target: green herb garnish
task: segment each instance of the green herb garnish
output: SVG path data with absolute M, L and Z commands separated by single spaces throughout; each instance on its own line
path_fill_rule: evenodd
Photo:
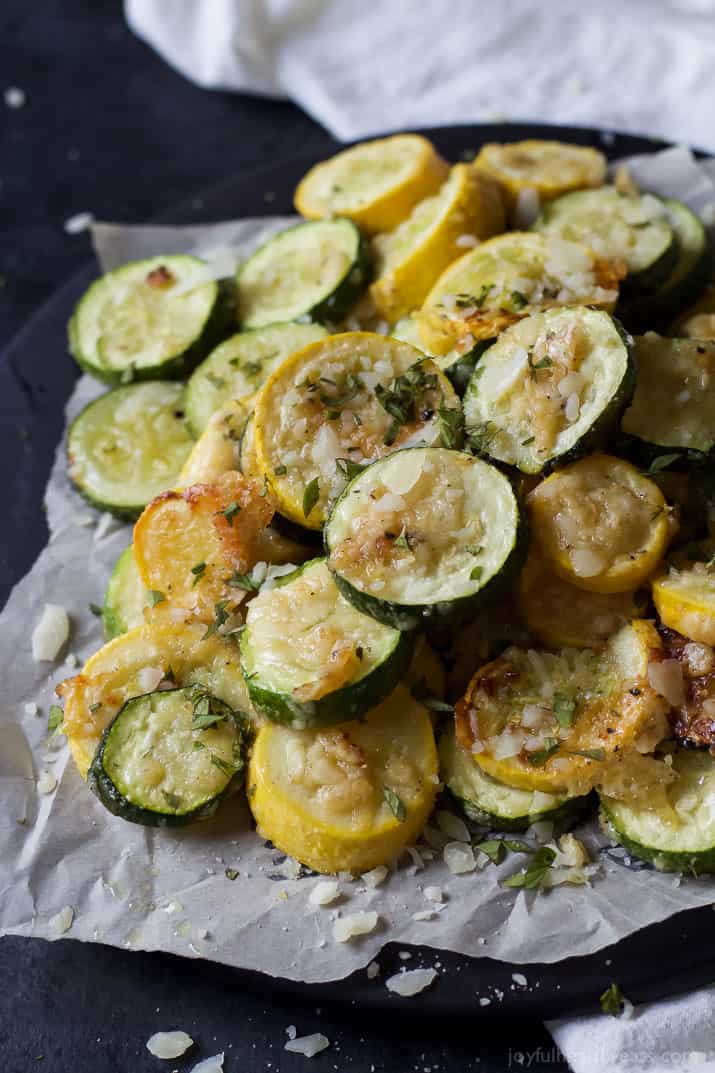
M 49 709 L 47 728 L 48 734 L 50 734 L 57 730 L 61 725 L 63 721 L 64 715 L 63 709 L 60 705 L 52 704 Z
M 193 588 L 202 578 L 206 569 L 206 562 L 200 562 L 191 567 L 191 573 L 194 577 L 192 584 Z
M 249 575 L 235 571 L 230 577 L 224 580 L 231 587 L 244 590 L 249 592 L 258 591 L 259 587 L 258 583 L 253 580 Z
M 492 863 L 499 864 L 504 858 L 507 852 L 524 853 L 532 853 L 532 847 L 528 844 L 519 840 L 505 839 L 490 839 L 473 845 L 475 849 L 485 853 Z
M 227 610 L 228 600 L 223 599 L 214 605 L 214 621 L 207 629 L 202 638 L 206 639 L 216 633 L 219 629 L 228 619 L 231 613 Z
M 404 822 L 406 818 L 406 809 L 402 799 L 390 788 L 384 785 L 383 790 L 383 797 L 393 814 L 399 822 Z
M 653 475 L 656 474 L 667 468 L 675 462 L 679 460 L 681 456 L 677 453 L 668 453 L 655 457 L 645 473 Z
M 618 984 L 613 981 L 605 992 L 602 993 L 599 999 L 602 1012 L 607 1015 L 617 1017 L 622 1013 L 624 1006 L 624 997 Z
M 576 701 L 561 692 L 554 695 L 553 708 L 554 717 L 559 725 L 567 728 L 573 726 L 573 719 L 576 706 Z
M 304 489 L 302 505 L 303 515 L 307 519 L 320 498 L 319 478 L 315 476 Z
M 512 888 L 535 889 L 540 888 L 548 872 L 556 857 L 555 851 L 549 847 L 544 846 L 534 853 L 528 862 L 525 870 L 513 874 L 503 881 L 504 886 Z
M 336 458 L 336 467 L 341 474 L 349 480 L 351 480 L 363 471 L 364 466 L 348 458 Z
M 159 590 L 147 590 L 147 596 L 150 606 L 153 607 L 165 601 L 166 597 L 164 593 Z
M 480 580 L 483 574 L 483 566 L 476 566 L 471 569 L 470 575 L 470 580 L 476 581 Z
M 180 796 L 170 791 L 162 790 L 162 794 L 170 808 L 177 810 L 180 808 L 183 800 Z
M 437 413 L 440 439 L 442 446 L 449 449 L 453 449 L 457 447 L 462 439 L 464 426 L 464 417 L 461 409 L 456 409 L 445 407 L 440 407 Z
M 235 881 L 239 875 L 239 871 L 228 866 L 225 870 L 225 876 L 231 881 Z
M 548 737 L 545 740 L 545 747 L 538 751 L 527 753 L 527 761 L 534 766 L 543 766 L 548 760 L 552 756 L 560 749 L 560 742 L 556 739 Z
M 233 525 L 233 521 L 235 517 L 241 510 L 241 506 L 235 501 L 233 501 L 221 512 L 225 518 L 230 527 Z

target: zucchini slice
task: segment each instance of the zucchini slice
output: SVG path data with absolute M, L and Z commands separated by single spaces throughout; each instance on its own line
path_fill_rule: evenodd
M 553 474 L 530 493 L 527 501 L 532 528 L 537 544 L 552 570 L 571 584 L 588 591 L 607 594 L 632 591 L 648 579 L 663 557 L 672 534 L 669 510 L 659 487 L 628 463 L 614 456 L 595 454 L 587 457 Z
M 239 468 L 239 453 L 240 437 L 248 415 L 245 402 L 233 400 L 224 405 L 213 414 L 205 428 L 195 443 L 179 475 L 178 486 L 183 487 L 199 483 L 209 483 L 220 477 L 225 473 Z
M 198 684 L 235 711 L 251 712 L 251 708 L 235 645 L 215 634 L 207 637 L 204 625 L 188 626 L 164 622 L 139 626 L 108 642 L 89 659 L 79 674 L 64 681 L 57 690 L 65 701 L 63 728 L 79 771 L 85 777 L 104 731 L 125 701 L 155 689 L 162 680 L 168 680 L 180 687 Z
M 676 261 L 678 246 L 664 201 L 651 194 L 626 194 L 609 185 L 599 189 L 572 192 L 549 203 L 532 227 L 543 234 L 586 245 L 602 258 L 612 260 L 623 259 L 627 266 L 627 282 L 630 287 L 642 290 L 653 290 L 668 277 Z
M 707 645 L 715 645 L 715 572 L 713 566 L 715 547 L 712 540 L 698 544 L 690 544 L 676 551 L 669 560 L 666 571 L 652 581 L 653 600 L 662 624 L 694 641 Z
M 715 759 L 706 751 L 678 750 L 672 754 L 672 769 L 677 777 L 670 785 L 664 787 L 655 799 L 651 796 L 640 796 L 628 801 L 602 796 L 601 803 L 606 829 L 613 838 L 635 856 L 653 863 L 658 870 L 684 872 L 694 875 L 715 873 L 715 815 L 711 806 L 715 789 Z
M 706 461 L 715 451 L 715 341 L 666 338 L 650 332 L 635 339 L 635 355 L 638 372 L 635 392 L 630 406 L 624 413 L 621 424 L 623 432 L 632 439 L 634 450 L 644 462 L 666 453 L 681 453 L 685 459 L 697 462 Z
M 376 236 L 373 242 L 376 278 L 369 288 L 369 294 L 378 312 L 392 323 L 422 304 L 441 272 L 470 246 L 505 230 L 504 211 L 499 187 L 493 180 L 465 164 L 457 164 L 451 169 L 449 177 L 437 194 L 418 203 L 407 218 L 394 231 Z
M 613 427 L 634 388 L 634 368 L 630 344 L 617 323 L 605 311 L 578 307 L 537 312 L 509 327 L 481 356 L 471 378 L 463 401 L 468 442 L 480 453 L 514 466 L 526 473 L 539 473 L 553 464 L 588 450 Z
M 450 727 L 442 733 L 439 744 L 440 777 L 469 820 L 487 828 L 504 832 L 524 832 L 534 823 L 548 821 L 554 823 L 554 834 L 562 833 L 574 826 L 582 816 L 588 801 L 587 796 L 572 797 L 564 793 L 547 793 L 537 790 L 518 789 L 499 782 L 480 768 L 468 750 L 462 747 L 455 738 L 454 728 Z
M 419 322 L 414 316 L 401 318 L 391 331 L 393 338 L 409 343 L 434 361 L 435 365 L 447 376 L 458 395 L 463 396 L 480 355 L 493 343 L 494 339 L 485 339 L 475 342 L 466 337 L 456 340 L 454 348 L 444 353 L 438 353 L 424 342 Z
M 107 584 L 102 611 L 102 622 L 106 641 L 144 623 L 144 611 L 150 604 L 150 600 L 138 570 L 133 551 L 133 545 L 128 545 L 117 561 Z
M 183 385 L 157 381 L 119 387 L 90 402 L 73 421 L 68 431 L 67 450 L 69 476 L 81 494 L 93 505 L 123 518 L 135 518 L 149 501 L 176 482 L 193 442 L 184 424 Z
M 606 779 L 609 767 L 619 769 L 627 777 L 630 761 L 644 761 L 641 752 L 647 752 L 668 734 L 667 705 L 649 683 L 648 670 L 651 660 L 663 653 L 656 627 L 644 620 L 633 620 L 610 639 L 604 652 L 566 648 L 556 653 L 512 647 L 477 671 L 463 700 L 457 705 L 457 738 L 484 771 L 501 782 L 518 788 L 556 793 L 583 794 Z
M 603 647 L 607 640 L 631 619 L 643 616 L 649 604 L 650 594 L 648 587 L 626 592 L 606 594 L 587 591 L 570 584 L 551 570 L 539 553 L 531 550 L 526 564 L 520 576 L 517 589 L 519 610 L 528 630 L 541 644 L 554 649 L 569 647 L 597 649 Z
M 286 360 L 267 381 L 257 398 L 252 433 L 257 469 L 267 480 L 278 501 L 278 510 L 289 520 L 310 529 L 321 529 L 332 500 L 340 493 L 355 469 L 393 450 L 410 445 L 443 443 L 457 447 L 461 441 L 461 407 L 448 379 L 413 347 L 389 337 L 365 332 L 348 332 L 313 343 Z
M 661 330 L 688 305 L 696 300 L 708 281 L 711 270 L 711 250 L 707 232 L 700 218 L 684 204 L 674 199 L 663 199 L 677 243 L 677 254 L 675 262 L 668 276 L 652 294 L 635 295 L 627 294 L 619 304 L 618 314 L 632 331 L 644 332 L 654 328 Z M 673 334 L 683 335 L 688 333 L 677 327 Z
M 369 282 L 370 274 L 370 252 L 357 227 L 349 219 L 333 219 L 298 224 L 274 236 L 254 253 L 239 269 L 237 276 L 240 324 L 244 330 L 279 324 L 300 319 L 320 321 L 325 319 L 335 321 L 348 311 Z
M 522 190 L 534 190 L 541 202 L 549 201 L 573 190 L 601 186 L 606 178 L 606 159 L 602 153 L 590 147 L 582 147 L 556 141 L 540 140 L 526 140 L 512 143 L 488 143 L 482 146 L 473 166 L 499 181 L 510 204 L 514 204 Z
M 105 730 L 88 773 L 88 785 L 109 811 L 127 821 L 153 827 L 182 826 L 211 817 L 224 798 L 238 789 L 243 782 L 245 761 L 243 717 L 198 685 L 185 688 L 153 692 L 128 699 Z
M 144 510 L 134 528 L 134 555 L 141 578 L 146 588 L 163 597 L 155 606 L 155 613 L 176 620 L 183 612 L 187 621 L 236 625 L 242 618 L 242 601 L 255 589 L 246 575 L 259 560 L 261 535 L 273 517 L 273 504 L 258 482 L 247 479 L 235 472 L 228 472 L 213 483 L 193 485 L 181 491 L 169 491 L 156 498 Z
M 192 256 L 171 255 L 130 262 L 104 275 L 90 286 L 78 303 L 68 326 L 70 351 L 81 367 L 97 378 L 113 384 L 134 380 L 182 377 L 215 346 L 228 327 L 227 301 L 216 280 L 206 280 L 206 263 Z
M 333 729 L 299 731 L 267 722 L 257 735 L 249 766 L 248 801 L 260 833 L 285 852 L 322 874 L 346 871 L 360 873 L 389 862 L 418 837 L 434 805 L 438 784 L 437 754 L 429 713 L 400 685 L 388 699 L 362 719 Z
M 669 662 L 666 674 L 673 676 L 674 687 L 672 708 L 669 716 L 674 735 L 681 744 L 712 748 L 715 744 L 715 650 L 712 646 L 694 642 L 671 629 L 661 626 L 659 632 L 663 643 L 665 657 Z
M 285 358 L 306 345 L 327 336 L 326 330 L 318 324 L 273 324 L 266 327 L 238 333 L 220 344 L 193 373 L 187 385 L 185 404 L 186 418 L 192 434 L 197 438 L 205 430 L 213 414 L 231 400 L 246 400 L 256 392 Z
M 361 143 L 343 151 L 311 168 L 295 190 L 295 207 L 300 214 L 310 219 L 340 216 L 350 218 L 367 233 L 392 231 L 407 217 L 418 202 L 436 193 L 448 175 L 449 167 L 426 138 L 415 134 L 404 134 Z
M 314 559 L 283 579 L 273 588 L 261 592 L 250 604 L 240 639 L 241 663 L 253 705 L 272 720 L 300 729 L 344 722 L 357 718 L 386 699 L 407 668 L 413 647 L 410 637 L 357 611 L 340 593 L 324 559 Z M 290 633 L 285 632 L 285 623 L 290 623 Z
M 507 477 L 487 463 L 459 452 L 438 448 L 417 448 L 398 452 L 376 462 L 352 480 L 334 506 L 324 533 L 329 565 L 341 591 L 359 610 L 401 630 L 472 617 L 481 605 L 494 598 L 508 586 L 520 568 L 524 551 L 523 531 L 517 499 Z

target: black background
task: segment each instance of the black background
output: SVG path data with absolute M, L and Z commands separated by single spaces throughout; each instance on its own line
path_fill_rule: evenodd
M 293 105 L 196 89 L 168 68 L 124 27 L 119 3 L 110 0 L 44 0 L 40 5 L 4 0 L 0 8 L 0 91 L 16 84 L 28 94 L 24 108 L 8 110 L 0 100 L 0 350 L 38 307 L 88 261 L 88 235 L 67 236 L 62 223 L 77 212 L 90 211 L 102 219 L 139 222 L 228 179 L 236 204 L 214 197 L 222 216 L 256 212 L 256 187 L 266 180 L 239 179 L 295 157 L 319 157 L 333 148 L 331 138 Z M 450 1006 L 464 979 L 465 993 L 459 996 L 462 1010 L 471 1008 L 465 977 L 455 976 L 457 961 L 443 958 L 451 971 L 428 1001 L 391 999 L 384 1011 L 375 1008 L 378 984 L 363 1003 L 359 989 L 298 990 L 210 964 L 66 941 L 0 940 L 0 1073 L 143 1073 L 156 1069 L 187 1071 L 200 1058 L 224 1049 L 226 1073 L 304 1070 L 307 1059 L 284 1053 L 285 1027 L 294 1023 L 300 1034 L 323 1031 L 333 1044 L 315 1063 L 318 1069 L 367 1073 L 498 1073 L 531 1061 L 532 1070 L 566 1070 L 535 1014 L 539 994 L 526 995 L 517 1017 L 512 1003 L 488 1016 L 474 1004 L 472 1015 L 449 1017 Z M 11 490 L 7 533 L 0 549 L 0 602 L 46 540 L 39 508 L 52 446 L 60 438 L 62 412 L 55 399 L 66 395 L 74 370 L 61 341 L 66 310 L 50 303 L 34 323 L 43 325 L 16 338 L 0 363 L 0 415 L 4 439 L 23 444 L 16 472 L 1 480 Z M 633 938 L 617 949 L 563 969 L 565 1010 L 593 997 L 613 977 L 632 986 L 629 993 L 638 1000 L 707 980 L 707 957 L 692 942 L 698 914 L 689 914 L 687 936 L 683 917 Z M 183 1028 L 197 1040 L 190 1057 L 165 1064 L 153 1059 L 143 1047 L 148 1036 L 158 1029 Z M 482 977 L 509 988 L 508 967 L 482 962 Z M 551 1012 L 560 1008 L 558 977 L 544 978 Z M 659 949 L 669 960 L 668 984 L 658 972 Z M 290 166 L 277 185 L 294 183 Z M 25 411 L 41 422 L 41 429 L 25 420 Z M 394 951 L 380 959 L 396 968 Z

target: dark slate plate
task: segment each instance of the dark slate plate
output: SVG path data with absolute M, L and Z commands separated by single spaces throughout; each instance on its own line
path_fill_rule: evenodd
M 43 949 L 62 979 L 81 975 L 90 999 L 94 971 L 106 986 L 120 988 L 122 979 L 172 979 L 179 992 L 184 986 L 256 991 L 266 988 L 272 1001 L 292 997 L 307 1009 L 337 1002 L 389 1017 L 397 1010 L 430 1016 L 549 1018 L 589 1007 L 614 979 L 635 1002 L 651 1001 L 711 982 L 715 974 L 715 938 L 710 907 L 681 913 L 594 955 L 568 959 L 553 965 L 520 966 L 415 948 L 408 967 L 440 961 L 443 970 L 438 984 L 411 1003 L 402 1004 L 359 971 L 347 980 L 320 985 L 299 985 L 204 962 L 191 962 L 167 955 L 122 952 L 65 942 Z M 27 571 L 48 539 L 41 499 L 56 446 L 63 432 L 63 407 L 78 373 L 65 348 L 65 327 L 73 305 L 97 270 L 90 265 L 46 303 L 9 345 L 0 361 L 0 425 L 4 432 L 0 474 L 6 507 L 0 555 L 0 600 L 4 601 L 11 586 Z M 243 215 L 264 215 L 291 212 L 291 195 L 297 181 L 315 160 L 302 158 L 265 170 L 233 178 L 164 213 L 158 222 L 180 224 L 207 222 Z M 457 161 L 487 141 L 508 141 L 526 138 L 553 138 L 602 148 L 610 158 L 663 148 L 665 142 L 590 129 L 527 124 L 489 125 L 441 128 L 425 131 L 447 158 Z M 5 940 L 5 952 L 11 946 L 15 975 L 24 947 L 29 961 L 37 957 L 38 941 Z M 384 977 L 404 964 L 395 945 L 388 945 L 380 956 Z M 523 972 L 529 982 L 526 989 L 513 985 L 512 972 Z M 479 1006 L 477 995 L 494 997 L 489 1006 Z

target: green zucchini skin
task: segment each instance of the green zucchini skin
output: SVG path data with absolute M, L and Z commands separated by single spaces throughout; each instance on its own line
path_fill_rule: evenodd
M 122 521 L 135 521 L 149 501 L 172 484 L 178 478 L 182 465 L 189 453 L 193 442 L 183 423 L 182 386 L 173 381 L 153 381 L 120 386 L 113 389 L 87 404 L 70 425 L 67 432 L 66 451 L 70 478 L 75 488 L 86 502 L 97 509 L 109 512 Z M 121 497 L 110 493 L 102 486 L 111 484 L 111 463 L 91 448 L 92 421 L 101 420 L 105 409 L 110 408 L 104 415 L 108 427 L 117 428 L 112 407 L 118 405 L 132 393 L 147 393 L 160 388 L 168 390 L 166 401 L 155 412 L 163 408 L 164 416 L 172 415 L 171 433 L 176 436 L 176 470 L 174 474 L 166 474 L 160 483 L 148 482 L 139 493 L 134 494 L 140 482 L 122 481 Z M 134 447 L 138 446 L 140 454 L 144 445 L 148 457 L 155 448 L 138 442 L 136 429 L 130 435 Z M 84 456 L 92 460 L 93 472 L 82 471 L 82 467 L 78 460 Z M 165 438 L 161 447 L 165 453 L 169 445 Z M 85 448 L 89 436 L 90 445 Z
M 512 807 L 508 814 L 506 809 L 500 812 L 488 807 L 489 787 L 498 785 L 492 777 L 481 771 L 475 762 L 473 772 L 460 772 L 459 767 L 466 762 L 457 752 L 459 748 L 455 740 L 453 727 L 449 727 L 443 733 L 439 741 L 440 774 L 450 795 L 468 819 L 479 826 L 494 831 L 509 833 L 525 832 L 533 823 L 548 821 L 554 824 L 554 836 L 564 833 L 572 828 L 582 819 L 593 803 L 591 795 L 568 798 L 552 807 L 536 812 L 524 812 L 519 800 L 527 796 L 527 791 L 513 790 Z M 511 789 L 500 784 L 499 789 L 508 795 Z
M 621 322 L 611 315 L 610 319 L 622 342 L 626 358 L 625 365 L 620 383 L 607 404 L 595 418 L 587 429 L 572 446 L 546 459 L 540 468 L 523 472 L 536 473 L 546 476 L 555 469 L 572 462 L 602 447 L 618 427 L 622 413 L 631 401 L 636 387 L 636 367 L 633 338 Z M 469 439 L 469 432 L 467 432 L 469 447 L 473 454 L 492 462 L 502 462 L 490 455 L 488 449 Z M 486 347 L 477 364 L 464 396 L 467 405 L 470 389 L 478 391 L 479 368 L 480 362 L 489 353 Z M 599 311 L 603 317 L 609 314 Z
M 80 321 L 83 303 L 91 300 L 95 289 L 114 273 L 109 273 L 92 283 L 76 306 L 68 324 L 68 347 L 72 356 L 83 371 L 111 386 L 115 386 L 129 382 L 159 379 L 183 379 L 229 334 L 236 322 L 236 286 L 234 280 L 221 280 L 213 282 L 214 300 L 211 309 L 198 334 L 189 346 L 159 364 L 131 367 L 131 375 L 127 375 L 127 370 L 108 368 L 88 355 L 81 341 Z M 123 268 L 139 265 L 142 261 L 129 263 L 114 272 L 121 272 Z M 175 257 L 169 256 L 163 259 L 169 266 Z M 147 259 L 147 264 L 153 263 L 156 258 Z
M 472 350 L 458 358 L 450 365 L 443 369 L 459 397 L 463 397 L 467 389 L 469 382 L 481 356 L 495 342 L 495 338 L 490 338 L 478 342 Z
M 583 221 L 593 219 L 594 209 L 604 221 L 618 217 L 618 209 L 627 203 L 631 204 L 643 200 L 641 196 L 633 197 L 618 194 L 611 185 L 595 189 L 571 191 L 547 203 L 531 229 L 547 235 L 554 235 L 573 241 L 578 240 L 590 246 L 589 237 L 596 237 L 593 231 L 572 233 L 562 231 L 560 220 L 567 225 L 569 218 Z M 636 227 L 656 228 L 656 241 L 650 259 L 640 267 L 632 266 L 621 287 L 633 293 L 649 292 L 661 285 L 673 269 L 678 256 L 678 243 L 671 226 L 663 217 L 636 225 L 630 223 L 620 215 L 620 224 L 630 227 L 633 234 Z M 626 251 L 617 250 L 620 255 L 627 257 Z
M 330 561 L 331 549 L 331 519 L 341 502 L 354 493 L 357 484 L 367 471 L 409 451 L 444 450 L 439 448 L 408 448 L 374 462 L 350 481 L 335 502 L 323 533 L 325 555 L 339 590 L 357 609 L 381 622 L 402 631 L 412 631 L 419 628 L 439 636 L 445 628 L 453 628 L 473 618 L 483 608 L 495 602 L 510 589 L 525 562 L 528 546 L 528 527 L 525 513 L 512 486 L 516 512 L 516 521 L 511 548 L 500 568 L 478 591 L 459 597 L 430 604 L 408 604 L 379 598 L 358 588 L 333 568 Z
M 251 701 L 257 709 L 273 721 L 297 729 L 312 729 L 341 723 L 358 718 L 381 703 L 392 691 L 410 666 L 413 649 L 413 636 L 396 631 L 392 649 L 369 673 L 357 681 L 346 685 L 314 701 L 299 702 L 288 692 L 283 692 L 262 684 L 250 661 L 249 640 L 250 625 L 246 624 L 239 633 L 239 646 L 241 665 Z M 309 560 L 291 573 L 280 578 L 275 587 L 283 587 L 296 579 L 309 568 L 325 560 L 318 558 Z
M 617 308 L 617 314 L 631 332 L 640 333 L 650 330 L 662 330 L 689 305 L 696 301 L 705 288 L 711 276 L 713 264 L 713 253 L 708 233 L 699 218 L 681 202 L 675 199 L 664 198 L 678 244 L 677 257 L 669 275 L 652 293 L 635 296 L 627 293 L 622 296 Z
M 110 640 L 144 621 L 142 611 L 148 605 L 145 591 L 139 577 L 133 554 L 133 546 L 129 545 L 119 557 L 114 567 L 106 588 L 102 612 L 102 621 L 105 639 Z
M 285 257 L 280 250 L 281 239 L 288 234 L 293 235 L 302 230 L 321 227 L 334 223 L 349 226 L 353 230 L 355 242 L 354 260 L 332 291 L 316 302 L 293 314 L 289 319 L 303 321 L 334 322 L 346 315 L 372 279 L 372 257 L 369 243 L 352 222 L 344 218 L 337 217 L 332 220 L 303 221 L 275 235 L 255 251 L 239 270 L 236 277 L 238 292 L 239 314 L 242 330 L 250 330 L 276 323 L 278 319 L 266 319 L 255 312 L 247 317 L 241 305 L 241 294 L 242 280 L 258 258 L 264 259 L 267 253 L 274 252 L 279 265 Z
M 675 834 L 669 816 L 659 817 L 656 810 L 649 808 L 649 802 L 622 802 L 600 795 L 601 825 L 607 834 L 634 856 L 651 863 L 660 871 L 687 873 L 691 875 L 715 874 L 715 829 L 709 817 L 696 807 L 692 808 L 688 821 L 680 813 Z M 682 748 L 673 753 L 673 767 L 679 777 L 676 787 L 667 792 L 677 800 L 678 791 L 697 795 L 701 799 L 710 797 L 715 783 L 715 760 L 705 750 Z M 702 842 L 702 847 L 683 849 L 678 847 L 677 840 L 691 841 L 694 832 Z M 658 829 L 656 838 L 648 837 L 648 826 L 653 827 L 653 812 L 658 820 Z
M 225 717 L 234 723 L 240 758 L 240 762 L 235 771 L 221 791 L 195 808 L 184 812 L 159 812 L 145 807 L 127 798 L 117 787 L 108 774 L 104 765 L 105 753 L 111 746 L 112 734 L 119 721 L 131 713 L 132 707 L 156 694 L 144 694 L 127 700 L 103 733 L 87 775 L 88 786 L 110 813 L 127 821 L 144 826 L 165 828 L 186 826 L 209 818 L 214 814 L 223 800 L 241 788 L 245 775 L 245 751 L 248 737 L 245 727 L 243 714 L 234 711 L 216 698 L 211 698 L 215 709 L 224 711 Z M 165 691 L 163 692 L 181 694 L 190 693 L 193 687 Z

